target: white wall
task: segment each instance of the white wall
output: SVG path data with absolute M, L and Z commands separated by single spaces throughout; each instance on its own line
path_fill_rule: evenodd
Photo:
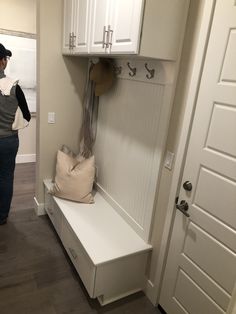
M 36 34 L 36 0 L 0 0 L 0 32 L 2 28 L 2 30 L 22 32 L 33 34 Z M 31 161 L 35 159 L 36 147 L 36 121 L 35 117 L 32 117 L 29 127 L 19 132 L 20 145 L 17 157 L 17 162 Z M 12 47 L 6 47 L 10 49 Z
M 179 73 L 173 107 L 168 134 L 168 137 L 166 145 L 166 150 L 176 153 L 179 143 L 180 136 L 186 103 L 186 99 L 191 75 L 192 75 L 193 62 L 196 48 L 196 43 L 198 38 L 202 15 L 203 12 L 204 0 L 199 1 L 191 1 L 189 12 L 183 49 Z M 154 284 L 154 280 L 158 263 L 159 253 L 161 249 L 161 242 L 166 214 L 174 165 L 171 171 L 163 166 L 159 190 L 157 196 L 155 216 L 153 218 L 153 230 L 151 239 L 151 243 L 153 246 L 153 251 L 148 269 L 147 275 L 150 281 Z M 152 295 L 152 291 L 149 290 L 150 294 L 149 296 L 154 303 L 156 301 L 157 295 Z
M 29 124 L 25 129 L 19 130 L 19 141 L 20 143 L 18 152 L 16 160 L 17 163 L 34 162 L 36 157 L 36 118 L 37 117 L 33 116 L 32 117 Z
M 43 203 L 44 199 L 43 194 L 43 179 L 48 178 L 52 178 L 55 167 L 55 159 L 58 148 L 63 144 L 67 144 L 72 149 L 78 151 L 78 137 L 81 124 L 82 102 L 87 69 L 87 58 L 62 57 L 62 20 L 63 0 L 38 0 L 37 17 L 37 24 L 38 44 L 37 51 L 38 55 L 37 64 L 38 97 L 37 126 L 37 145 L 36 149 L 37 153 L 36 186 L 36 199 L 39 204 Z M 47 118 L 48 112 L 55 112 L 56 124 L 47 124 Z
M 0 28 L 9 30 L 18 31 L 35 34 L 36 32 L 36 0 L 0 0 Z

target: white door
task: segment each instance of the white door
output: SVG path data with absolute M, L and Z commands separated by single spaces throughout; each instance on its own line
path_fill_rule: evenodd
M 73 53 L 88 53 L 89 49 L 89 37 L 90 15 L 90 0 L 77 0 L 75 1 L 74 12 L 74 27 L 75 37 L 74 44 Z
M 110 17 L 109 24 L 113 33 L 110 36 L 109 42 L 111 43 L 110 47 L 110 52 L 115 54 L 120 53 L 137 54 L 139 51 L 139 47 L 140 35 L 142 24 L 142 17 L 144 1 L 142 0 L 115 0 L 111 1 L 111 5 L 112 4 Z
M 90 48 L 90 52 L 93 53 L 104 53 L 108 51 L 105 44 L 108 40 L 108 23 L 109 15 L 110 1 L 108 0 L 92 0 L 91 9 L 92 7 L 91 20 L 91 29 Z
M 74 0 L 64 0 L 64 8 L 63 31 L 63 53 L 71 53 L 71 35 L 73 31 L 73 14 Z
M 180 210 L 176 211 L 167 261 L 159 303 L 168 314 L 221 314 L 226 312 L 236 280 L 236 0 L 217 0 L 198 97 L 195 115 L 187 154 L 179 200 L 185 200 L 190 208 L 185 212 L 191 216 L 187 218 Z M 186 181 L 190 181 L 192 185 L 192 191 L 187 191 L 182 187 Z

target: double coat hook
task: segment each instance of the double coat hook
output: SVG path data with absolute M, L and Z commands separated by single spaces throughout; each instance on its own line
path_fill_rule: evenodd
M 149 73 L 145 76 L 149 79 L 153 78 L 155 73 L 155 69 L 150 69 L 149 70 L 148 65 L 149 64 L 145 63 L 145 67 L 148 72 Z
M 116 75 L 120 75 L 122 71 L 122 67 L 120 66 L 115 66 L 114 69 Z
M 130 65 L 130 62 L 127 63 L 127 64 L 129 68 L 131 71 L 130 73 L 129 71 L 129 76 L 134 77 L 136 75 L 136 71 L 137 71 L 136 67 L 132 68 Z

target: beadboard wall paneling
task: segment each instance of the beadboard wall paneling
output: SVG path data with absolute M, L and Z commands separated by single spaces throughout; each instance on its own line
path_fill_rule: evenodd
M 118 78 L 115 85 L 111 91 L 104 96 L 100 97 L 97 136 L 95 147 L 95 154 L 98 171 L 97 185 L 106 198 L 111 201 L 117 210 L 142 238 L 148 241 L 154 204 L 156 187 L 162 152 L 162 148 L 158 147 L 162 134 L 159 130 L 160 124 L 162 106 L 166 96 L 164 92 L 165 88 L 165 84 L 157 84 L 129 79 Z

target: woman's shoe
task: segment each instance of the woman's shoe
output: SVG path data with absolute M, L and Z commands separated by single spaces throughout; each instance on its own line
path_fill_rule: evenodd
M 0 225 L 3 225 L 7 223 L 7 218 L 0 220 Z

